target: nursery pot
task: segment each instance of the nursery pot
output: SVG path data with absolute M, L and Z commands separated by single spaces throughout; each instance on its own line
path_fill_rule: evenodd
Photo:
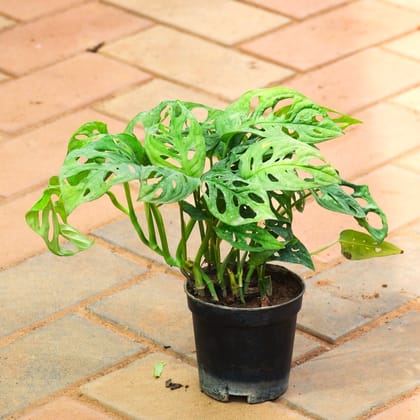
M 304 283 L 296 274 L 282 267 L 270 266 L 273 282 L 277 276 L 287 276 L 288 281 L 297 283 L 300 293 L 294 299 L 278 305 L 258 308 L 228 307 L 206 302 L 195 297 L 185 287 L 189 307 L 192 313 L 200 385 L 202 392 L 219 401 L 228 401 L 231 396 L 244 396 L 249 404 L 276 399 L 287 390 L 292 357 L 297 314 L 301 307 L 304 290 Z

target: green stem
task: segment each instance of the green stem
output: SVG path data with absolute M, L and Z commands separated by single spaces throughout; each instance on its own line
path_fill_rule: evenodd
M 126 181 L 126 183 L 124 183 L 124 189 L 126 197 L 129 212 L 129 216 L 132 224 L 136 231 L 140 239 L 145 245 L 149 247 L 149 242 L 144 233 L 138 221 L 133 204 L 129 185 Z
M 320 248 L 315 251 L 311 252 L 310 255 L 316 255 L 331 247 L 340 241 L 338 239 Z
M 160 239 L 162 255 L 165 259 L 166 263 L 173 266 L 181 267 L 181 263 L 172 257 L 170 251 L 165 228 L 162 216 L 159 210 L 155 204 L 151 204 L 151 208 L 154 219 L 155 219 Z
M 106 193 L 110 199 L 113 205 L 118 209 L 127 215 L 129 215 L 129 210 L 121 204 L 113 193 L 109 191 L 106 192 Z

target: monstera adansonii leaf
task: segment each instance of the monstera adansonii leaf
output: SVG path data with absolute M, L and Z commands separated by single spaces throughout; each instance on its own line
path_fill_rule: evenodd
M 273 191 L 299 191 L 340 182 L 340 178 L 332 166 L 325 162 L 321 154 L 316 148 L 281 134 L 277 136 L 262 139 L 249 145 L 238 145 L 227 158 L 219 162 L 204 175 L 203 180 L 206 186 L 204 197 L 210 212 L 224 223 L 231 225 L 238 225 L 270 219 L 274 219 L 268 192 Z
M 138 114 L 128 125 L 126 131 L 131 133 L 134 128 L 136 123 L 142 123 L 145 131 L 145 147 L 147 155 L 153 165 L 172 169 L 181 172 L 190 177 L 200 177 L 204 168 L 206 153 L 206 145 L 203 133 L 203 129 L 191 110 L 195 106 L 199 106 L 198 104 L 186 103 L 179 101 L 166 101 L 161 103 L 150 111 Z
M 219 135 L 229 139 L 238 132 L 253 132 L 262 136 L 271 135 L 280 131 L 299 141 L 312 144 L 329 140 L 342 135 L 345 128 L 353 124 L 361 122 L 348 116 L 316 104 L 300 93 L 284 87 L 273 87 L 248 91 L 237 100 L 226 108 L 224 112 L 216 121 L 216 127 Z
M 353 216 L 360 226 L 364 227 L 372 236 L 375 240 L 380 242 L 387 236 L 388 230 L 388 225 L 386 216 L 374 200 L 370 193 L 369 189 L 367 185 L 359 185 L 343 180 L 339 184 L 324 186 L 317 189 L 311 190 L 312 194 L 320 206 L 332 211 L 347 214 Z M 381 223 L 381 227 L 376 227 L 371 224 L 368 219 L 371 213 L 377 215 Z

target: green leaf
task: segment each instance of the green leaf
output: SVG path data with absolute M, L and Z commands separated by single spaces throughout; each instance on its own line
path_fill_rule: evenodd
M 127 134 L 110 135 L 106 134 L 97 137 L 95 141 L 90 142 L 79 148 L 73 150 L 67 155 L 60 173 L 60 186 L 66 211 L 69 215 L 80 204 L 97 199 L 106 193 L 112 186 L 140 178 L 139 158 L 143 157 L 142 146 L 133 137 Z
M 350 215 L 361 218 L 365 217 L 366 213 L 362 207 L 352 195 L 345 192 L 342 185 L 333 184 L 311 190 L 311 192 L 319 205 L 329 210 Z
M 155 378 L 159 378 L 162 375 L 164 367 L 166 364 L 165 362 L 161 361 L 159 362 L 157 362 L 154 366 L 154 370 L 153 374 Z
M 341 252 L 347 259 L 358 260 L 400 254 L 404 252 L 400 248 L 386 241 L 380 242 L 376 240 L 371 236 L 365 233 L 352 230 L 343 230 L 340 235 L 339 240 L 341 247 Z
M 238 158 L 238 172 L 241 177 L 250 181 L 261 189 L 267 191 L 283 190 L 288 191 L 297 191 L 337 183 L 341 180 L 336 171 L 330 164 L 326 163 L 322 155 L 316 148 L 283 135 L 265 138 L 250 145 Z M 231 164 L 236 162 L 236 153 L 232 153 Z
M 206 154 L 206 146 L 201 125 L 197 120 L 186 104 L 180 101 L 165 101 L 150 111 L 138 114 L 133 121 L 143 123 L 146 135 L 145 138 L 145 146 L 147 154 L 152 164 L 177 170 L 184 173 L 188 176 L 197 177 L 201 176 L 204 166 Z M 134 122 L 131 122 L 126 130 L 132 130 Z
M 260 186 L 242 178 L 223 166 L 215 166 L 205 174 L 202 179 L 207 187 L 203 194 L 206 203 L 209 211 L 218 219 L 223 222 L 230 225 L 236 225 L 247 224 L 260 221 L 269 218 L 274 218 L 270 205 L 267 193 L 259 187 Z
M 193 220 L 202 221 L 207 219 L 208 218 L 208 214 L 206 214 L 204 210 L 196 207 L 192 205 L 186 201 L 180 201 L 180 206 L 182 210 L 183 211 L 189 215 Z
M 92 141 L 99 135 L 104 134 L 108 134 L 108 130 L 106 124 L 102 122 L 96 121 L 92 121 L 84 124 L 76 130 L 70 139 L 68 145 L 68 152 L 81 147 Z
M 313 270 L 314 266 L 311 255 L 307 249 L 299 239 L 292 233 L 291 223 L 278 220 L 270 220 L 266 222 L 266 227 L 272 235 L 283 238 L 286 246 L 272 254 L 267 260 L 270 261 L 278 261 L 299 264 L 303 265 Z
M 386 216 L 382 210 L 377 204 L 370 193 L 369 189 L 367 185 L 358 185 L 341 179 L 340 185 L 330 186 L 319 188 L 319 191 L 311 191 L 315 197 L 316 201 L 323 207 L 330 210 L 346 214 L 352 215 L 360 226 L 364 228 L 372 235 L 374 239 L 380 242 L 388 235 L 388 225 Z M 369 216 L 374 213 L 379 219 L 381 223 L 381 227 L 375 227 L 369 221 Z
M 139 168 L 138 177 L 140 181 L 141 185 L 139 193 L 138 200 L 141 201 L 159 204 L 160 203 L 166 203 L 177 202 L 189 196 L 195 189 L 199 187 L 201 182 L 199 178 L 190 177 L 178 171 L 168 168 L 151 165 Z
M 26 214 L 25 218 L 27 223 L 35 232 L 41 236 L 50 251 L 57 255 L 64 256 L 73 255 L 80 251 L 87 249 L 94 242 L 67 223 L 67 214 L 64 208 L 58 177 L 52 177 L 49 182 L 48 188 L 44 191 L 41 197 Z M 67 239 L 75 249 L 71 249 L 66 246 L 61 246 L 60 239 Z
M 237 132 L 259 132 L 261 136 L 269 136 L 280 131 L 302 142 L 313 144 L 335 138 L 343 134 L 343 129 L 360 121 L 314 103 L 299 92 L 283 87 L 274 87 L 248 91 L 236 101 L 227 107 L 224 114 L 217 119 L 217 129 L 221 136 L 230 136 Z M 334 113 L 334 117 L 329 115 Z
M 257 252 L 262 251 L 275 251 L 284 248 L 285 244 L 279 241 L 266 230 L 255 224 L 249 224 L 238 226 L 233 226 L 222 224 L 218 227 L 214 227 L 218 237 L 226 241 L 238 250 Z

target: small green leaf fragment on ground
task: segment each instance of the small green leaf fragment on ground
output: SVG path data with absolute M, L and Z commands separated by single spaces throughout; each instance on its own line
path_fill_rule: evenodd
M 162 375 L 165 364 L 164 362 L 160 361 L 161 362 L 157 362 L 154 367 L 154 376 L 155 378 L 159 378 Z
M 351 260 L 360 260 L 375 257 L 379 257 L 400 254 L 404 251 L 397 246 L 385 241 L 381 242 L 376 241 L 375 239 L 368 234 L 352 230 L 345 230 L 341 232 L 339 240 L 341 247 L 341 252 L 344 257 Z

